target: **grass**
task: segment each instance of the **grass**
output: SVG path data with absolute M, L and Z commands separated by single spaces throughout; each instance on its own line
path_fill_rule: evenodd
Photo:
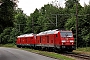
M 89 52 L 90 52 L 90 47 L 87 47 L 83 48 L 78 48 L 77 51 Z
M 53 58 L 61 60 L 75 60 L 75 59 L 68 57 L 62 55 L 54 52 L 42 51 L 32 49 L 26 48 L 19 48 L 23 50 L 24 50 L 38 54 L 42 55 Z M 3 44 L 5 45 L 0 44 L 0 47 L 6 47 L 13 48 L 17 48 L 15 44 Z
M 76 60 L 71 58 L 70 58 L 57 53 L 52 52 L 42 51 L 30 49 L 25 49 L 24 47 L 24 51 L 25 50 L 36 53 L 42 55 L 53 58 L 61 60 Z
M 82 48 L 78 48 L 75 50 L 73 51 L 76 53 L 86 54 L 90 55 L 90 47 L 86 47 Z
M 0 44 L 0 47 L 5 47 L 16 48 L 16 45 L 14 44 Z

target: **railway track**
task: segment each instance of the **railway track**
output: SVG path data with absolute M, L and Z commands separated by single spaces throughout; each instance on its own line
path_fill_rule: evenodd
M 72 52 L 64 52 L 66 53 L 62 53 L 62 55 L 70 56 L 73 57 L 78 58 L 82 60 L 90 60 L 90 55 L 81 54 Z

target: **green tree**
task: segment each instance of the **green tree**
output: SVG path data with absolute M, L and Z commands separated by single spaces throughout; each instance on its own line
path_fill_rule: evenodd
M 25 28 L 24 33 L 32 33 L 32 20 L 31 16 L 28 16 L 26 23 L 26 27 Z
M 46 20 L 45 16 L 39 16 L 37 23 L 38 25 L 38 32 L 44 31 L 48 29 L 48 23 L 49 23 L 47 19 Z
M 13 26 L 14 16 L 14 10 L 16 9 L 14 9 L 16 5 L 17 4 L 13 1 L 9 0 L 2 0 L 2 3 L 0 7 L 0 34 L 6 27 L 10 27 Z
M 76 4 L 74 3 L 79 3 L 79 0 L 65 0 L 66 2 L 65 3 L 65 7 L 67 8 L 71 8 Z
M 0 44 L 1 43 L 3 44 L 8 43 L 10 37 L 10 33 L 12 29 L 13 28 L 7 28 L 3 31 L 4 32 L 0 34 L 0 39 L 1 37 L 0 42 L 1 40 Z
M 56 20 L 55 18 L 52 18 L 56 16 L 53 14 L 57 14 L 59 11 L 59 9 L 55 6 L 54 6 L 51 4 L 46 4 L 48 5 L 43 5 L 45 6 L 40 9 L 40 10 L 42 14 L 43 17 L 45 17 L 45 21 L 46 19 L 47 23 L 45 23 L 48 29 L 55 29 L 56 28 L 55 24 Z
M 90 46 L 89 41 L 90 43 L 90 26 L 89 28 L 90 24 L 90 19 L 89 21 L 90 17 L 90 3 L 89 5 L 85 5 L 82 11 L 83 11 L 83 16 L 84 18 L 80 21 L 82 21 L 82 25 L 81 30 L 82 34 L 81 35 L 83 36 L 81 36 L 84 42 L 85 41 L 86 42 L 88 46 Z M 86 45 L 85 43 L 84 46 Z
M 15 20 L 14 25 L 15 23 L 15 26 L 18 30 L 19 32 L 24 33 L 24 32 L 26 25 L 27 17 L 19 7 L 16 11 Z
M 14 43 L 15 43 L 16 39 L 16 38 L 19 34 L 18 30 L 15 28 L 9 27 L 7 28 L 6 28 L 2 31 L 4 32 L 0 34 L 0 44 L 1 44 Z

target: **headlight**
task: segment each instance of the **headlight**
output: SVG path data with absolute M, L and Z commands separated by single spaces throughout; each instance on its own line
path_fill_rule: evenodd
M 66 40 L 62 40 L 62 42 L 66 42 Z
M 74 40 L 70 40 L 70 42 L 74 42 Z

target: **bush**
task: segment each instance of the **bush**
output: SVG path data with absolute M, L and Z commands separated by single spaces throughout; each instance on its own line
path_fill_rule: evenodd
M 3 29 L 3 33 L 0 34 L 0 43 L 2 44 L 11 43 L 15 43 L 16 37 L 18 34 L 18 33 L 17 29 L 10 27 L 8 29 L 7 27 L 4 31 Z

